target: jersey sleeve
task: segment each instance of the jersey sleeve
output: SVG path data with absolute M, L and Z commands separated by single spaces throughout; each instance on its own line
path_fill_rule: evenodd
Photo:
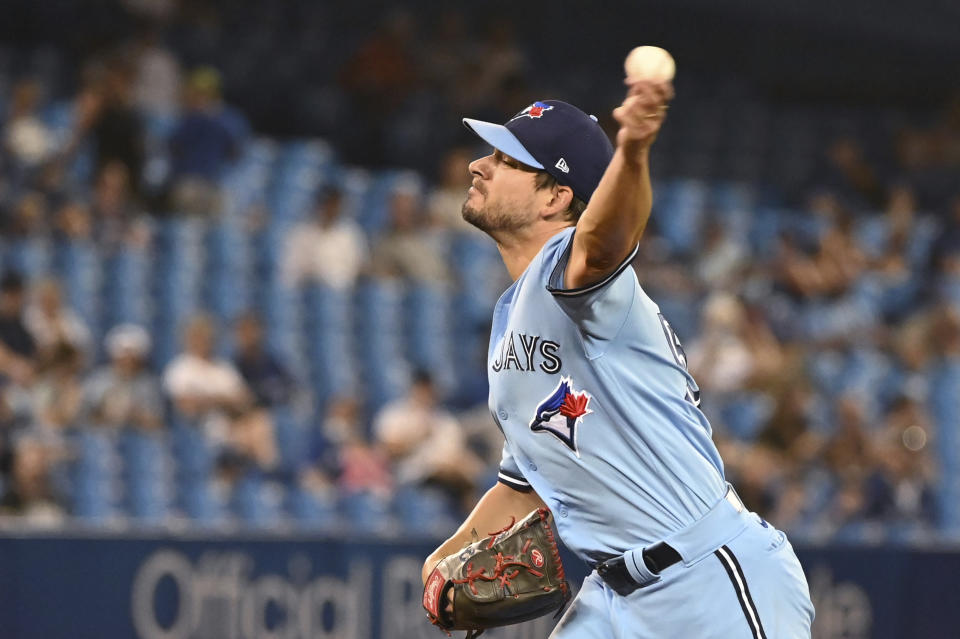
M 498 475 L 498 481 L 503 484 L 515 490 L 522 492 L 530 492 L 532 488 L 528 481 L 525 479 L 511 453 L 506 442 L 503 447 L 501 460 Z
M 604 352 L 606 344 L 615 338 L 623 325 L 633 303 L 636 292 L 636 279 L 629 267 L 639 248 L 638 244 L 626 259 L 612 272 L 600 281 L 587 286 L 570 289 L 564 286 L 565 270 L 568 264 L 574 236 L 572 232 L 558 244 L 550 255 L 545 256 L 546 288 L 564 313 L 579 326 L 589 356 L 598 356 Z

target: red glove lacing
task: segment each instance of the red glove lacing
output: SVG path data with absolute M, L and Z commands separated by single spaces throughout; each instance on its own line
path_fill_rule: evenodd
M 496 563 L 491 574 L 486 574 L 486 568 L 482 567 L 477 570 L 473 570 L 473 562 L 468 563 L 466 569 L 467 573 L 466 578 L 450 580 L 455 584 L 467 583 L 474 595 L 478 594 L 478 590 L 474 582 L 478 580 L 489 581 L 499 581 L 501 586 L 505 589 L 509 586 L 511 580 L 520 575 L 520 568 L 523 568 L 536 577 L 542 577 L 543 573 L 538 571 L 529 564 L 518 560 L 512 555 L 506 555 L 498 552 L 495 557 Z M 511 522 L 502 529 L 489 533 L 490 539 L 487 548 L 492 548 L 498 535 L 511 529 L 515 523 L 515 518 L 511 516 Z M 529 544 L 529 540 L 521 552 L 521 556 L 524 554 Z

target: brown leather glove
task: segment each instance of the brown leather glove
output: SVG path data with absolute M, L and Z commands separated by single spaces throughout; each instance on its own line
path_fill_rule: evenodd
M 561 610 L 570 597 L 569 586 L 565 579 L 550 511 L 544 507 L 532 512 L 518 523 L 511 522 L 507 527 L 471 544 L 459 552 L 446 557 L 439 562 L 426 581 L 423 598 L 423 605 L 433 623 L 444 630 L 469 630 L 468 638 L 475 637 L 487 628 L 514 624 Z M 446 610 L 448 601 L 453 603 L 452 614 Z

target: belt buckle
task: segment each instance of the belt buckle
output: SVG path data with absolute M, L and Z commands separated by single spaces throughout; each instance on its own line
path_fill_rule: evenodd
M 599 576 L 604 577 L 607 575 L 619 564 L 625 567 L 625 560 L 623 555 L 618 555 L 600 562 L 595 566 Z
M 595 568 L 599 576 L 616 592 L 622 596 L 627 596 L 636 590 L 640 586 L 631 577 L 626 567 L 625 559 L 623 555 L 619 555 L 596 564 Z

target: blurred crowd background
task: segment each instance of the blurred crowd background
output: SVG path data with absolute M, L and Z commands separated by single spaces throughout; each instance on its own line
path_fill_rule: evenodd
M 388 10 L 361 3 L 141 0 L 3 4 L 0 39 L 0 520 L 9 527 L 222 527 L 443 534 L 494 480 L 501 438 L 487 413 L 485 361 L 491 308 L 509 280 L 493 244 L 460 220 L 470 160 L 487 152 L 459 125 L 462 115 L 502 122 L 534 99 L 564 98 L 596 114 L 613 135 L 610 111 L 623 97 L 621 58 L 636 43 L 663 44 L 678 57 L 677 97 L 653 154 L 655 212 L 634 267 L 683 341 L 729 475 L 747 504 L 801 540 L 916 543 L 960 538 L 960 72 L 956 8 L 933 2 L 933 12 L 859 2 L 867 11 L 772 14 L 734 2 L 722 19 L 707 4 L 691 0 L 670 8 L 610 7 L 559 11 L 495 3 L 469 9 L 423 1 Z M 909 16 L 911 28 L 890 28 Z

